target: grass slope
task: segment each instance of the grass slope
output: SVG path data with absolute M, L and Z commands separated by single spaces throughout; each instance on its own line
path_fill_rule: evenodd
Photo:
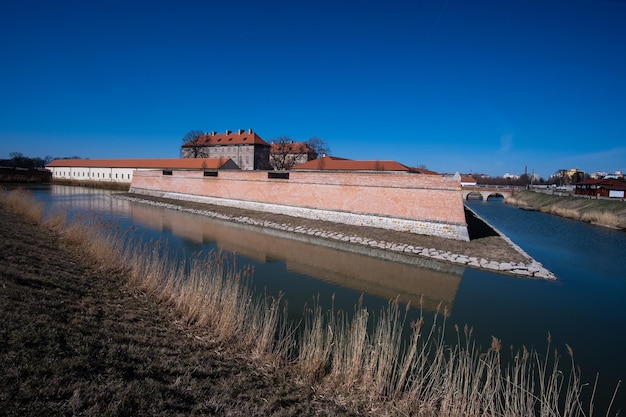
M 0 414 L 8 416 L 100 415 L 123 416 L 209 415 L 240 416 L 350 415 L 330 402 L 317 399 L 311 390 L 298 385 L 281 370 L 266 368 L 249 360 L 241 353 L 221 344 L 206 330 L 184 324 L 173 313 L 140 292 L 130 290 L 117 275 L 101 270 L 62 242 L 55 233 L 30 223 L 0 205 L 0 355 Z
M 626 230 L 626 203 L 615 200 L 580 198 L 582 197 L 570 197 L 551 195 L 529 191 L 522 191 L 506 199 L 507 203 L 512 205 L 535 208 L 543 212 L 561 216 L 572 219 L 608 227 Z

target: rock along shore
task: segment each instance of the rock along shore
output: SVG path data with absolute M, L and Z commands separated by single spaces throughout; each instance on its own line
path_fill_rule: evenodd
M 141 195 L 119 194 L 115 197 L 145 204 L 198 214 L 222 220 L 277 230 L 347 243 L 356 245 L 426 258 L 462 266 L 520 277 L 555 280 L 556 276 L 500 232 L 494 229 L 506 243 L 525 259 L 522 261 L 502 261 L 464 254 L 455 253 L 451 251 L 386 240 L 378 240 L 351 232 L 347 233 L 339 231 L 293 224 L 289 222 L 278 222 L 264 219 L 266 213 L 256 213 L 248 215 L 231 214 L 211 210 L 209 206 L 205 208 L 191 207 L 186 207 L 185 201 L 175 201 L 148 197 Z

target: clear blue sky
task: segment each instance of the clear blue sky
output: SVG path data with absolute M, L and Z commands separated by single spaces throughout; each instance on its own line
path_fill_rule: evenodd
M 0 6 L 0 158 L 17 151 L 31 157 L 78 155 L 87 158 L 178 157 L 182 136 L 190 130 L 219 131 L 253 128 L 265 140 L 285 135 L 303 141 L 314 135 L 325 139 L 335 156 L 357 159 L 392 159 L 411 166 L 422 165 L 440 172 L 468 172 L 493 174 L 535 172 L 546 178 L 558 169 L 576 167 L 588 172 L 626 170 L 626 2 L 618 0 L 565 0 L 261 1 L 54 1 L 4 0 Z

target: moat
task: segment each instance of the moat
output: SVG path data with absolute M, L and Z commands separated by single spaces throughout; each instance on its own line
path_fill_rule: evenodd
M 565 353 L 565 343 L 571 346 L 585 381 L 592 383 L 596 372 L 601 374 L 596 403 L 606 402 L 616 383 L 626 377 L 626 362 L 621 355 L 626 338 L 622 330 L 626 324 L 626 308 L 622 301 L 626 288 L 626 234 L 537 212 L 529 212 L 497 202 L 470 202 L 469 207 L 508 236 L 514 243 L 555 273 L 557 280 L 526 279 L 446 263 L 420 266 L 397 260 L 392 261 L 256 232 L 243 226 L 196 215 L 115 198 L 107 191 L 58 186 L 33 187 L 38 197 L 53 206 L 65 208 L 70 213 L 94 213 L 103 219 L 119 223 L 122 227 L 130 226 L 145 239 L 165 239 L 171 252 L 183 257 L 201 251 L 222 250 L 232 253 L 240 266 L 251 265 L 255 269 L 253 286 L 269 293 L 285 292 L 294 315 L 303 310 L 303 305 L 318 296 L 322 304 L 329 305 L 333 296 L 338 307 L 350 311 L 363 292 L 367 308 L 377 311 L 391 298 L 399 295 L 402 301 L 415 306 L 423 293 L 426 309 L 432 312 L 440 302 L 447 311 L 449 328 L 455 324 L 472 326 L 478 343 L 487 347 L 492 334 L 501 339 L 504 346 L 530 346 L 542 350 L 550 333 L 555 349 Z M 626 408 L 625 395 L 621 391 L 617 399 L 622 410 Z M 414 307 L 411 314 L 418 314 Z

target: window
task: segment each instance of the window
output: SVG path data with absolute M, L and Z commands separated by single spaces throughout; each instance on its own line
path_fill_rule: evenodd
M 204 171 L 204 177 L 217 177 L 218 175 L 218 171 Z
M 172 170 L 163 170 L 162 173 L 162 175 L 169 175 L 169 176 L 173 175 L 173 174 Z
M 272 171 L 268 172 L 268 179 L 289 179 L 289 172 L 281 172 Z

